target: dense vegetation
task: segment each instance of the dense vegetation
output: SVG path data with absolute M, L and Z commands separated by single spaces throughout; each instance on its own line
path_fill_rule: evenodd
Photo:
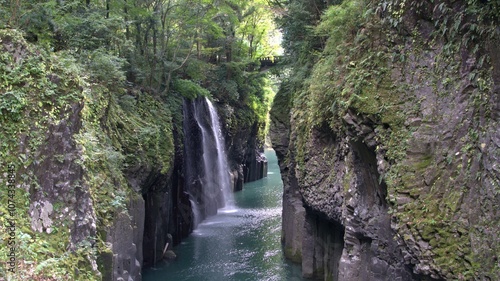
M 274 30 L 271 10 L 265 1 L 145 0 L 68 1 L 50 0 L 46 1 L 3 1 L 0 10 L 0 116 L 1 164 L 16 166 L 16 233 L 18 269 L 14 278 L 30 280 L 98 280 L 103 269 L 97 260 L 100 253 L 110 252 L 104 236 L 117 214 L 125 209 L 129 198 L 139 195 L 127 182 L 126 171 L 139 167 L 153 167 L 167 174 L 173 165 L 174 131 L 182 135 L 182 99 L 204 95 L 238 109 L 230 114 L 228 128 L 259 124 L 262 141 L 272 91 L 266 74 L 259 72 L 258 58 L 275 54 L 277 47 L 271 40 Z M 70 178 L 70 188 L 60 181 L 53 184 L 68 187 L 40 192 L 44 175 L 32 171 L 42 169 L 46 165 L 80 165 L 84 175 L 82 181 Z M 75 244 L 70 230 L 75 223 L 75 213 L 70 209 L 81 210 L 83 202 L 69 202 L 64 192 L 74 194 L 88 189 L 94 211 L 86 213 L 82 224 L 97 225 L 97 231 Z M 60 139 L 61 126 L 74 135 L 74 140 L 67 145 L 68 151 L 51 151 L 51 140 L 65 141 Z M 5 230 L 8 198 L 2 194 L 0 210 L 2 245 L 8 242 L 9 236 Z M 8 247 L 0 248 L 0 276 L 7 274 Z M 42 216 L 51 217 L 58 213 L 58 220 L 40 219 L 40 225 L 34 224 L 31 217 L 39 208 Z M 43 203 L 41 207 L 33 202 L 60 202 L 56 204 Z
M 355 0 L 336 1 L 292 0 L 281 4 L 287 11 L 279 21 L 284 31 L 284 44 L 292 69 L 282 84 L 272 111 L 282 119 L 291 114 L 291 139 L 294 145 L 287 161 L 296 162 L 297 175 L 301 175 L 306 167 L 313 132 L 329 133 L 332 138 L 362 139 L 362 130 L 358 126 L 372 127 L 376 134 L 375 142 L 377 155 L 383 155 L 384 165 L 379 181 L 387 184 L 394 227 L 406 241 L 423 241 L 430 244 L 429 250 L 422 254 L 420 261 L 430 260 L 430 269 L 438 272 L 434 277 L 469 280 L 499 275 L 500 268 L 484 254 L 486 244 L 481 250 L 473 249 L 481 239 L 485 244 L 496 235 L 498 219 L 476 221 L 468 236 L 460 213 L 466 193 L 499 194 L 499 186 L 495 179 L 484 180 L 488 171 L 478 171 L 487 138 L 495 127 L 477 126 L 489 122 L 495 125 L 494 87 L 491 56 L 499 50 L 492 47 L 499 35 L 500 2 L 472 0 L 467 1 Z M 451 100 L 465 87 L 472 89 L 466 99 L 471 125 L 465 132 L 463 124 L 448 129 L 460 137 L 455 147 L 438 148 L 434 155 L 430 153 L 413 160 L 408 151 L 414 143 L 409 141 L 417 134 L 421 134 L 411 120 L 432 124 L 448 117 L 437 111 L 430 119 L 419 119 L 431 103 L 425 101 L 436 93 L 438 99 Z M 436 175 L 429 188 L 420 188 L 416 182 L 421 174 Z M 411 204 L 398 205 L 399 194 L 409 194 Z M 464 54 L 470 54 L 469 60 L 465 63 Z

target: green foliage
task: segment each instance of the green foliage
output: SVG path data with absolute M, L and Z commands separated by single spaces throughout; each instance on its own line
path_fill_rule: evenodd
M 306 153 L 305 146 L 310 134 L 310 128 L 321 127 L 327 124 L 334 131 L 341 130 L 344 125 L 341 121 L 349 110 L 353 110 L 359 114 L 365 114 L 375 117 L 375 119 L 391 125 L 395 125 L 402 122 L 404 116 L 398 114 L 393 105 L 399 103 L 391 93 L 392 85 L 383 82 L 388 80 L 386 66 L 388 59 L 387 53 L 381 46 L 374 46 L 368 34 L 378 26 L 370 5 L 367 1 L 358 0 L 342 1 L 342 4 L 330 6 L 323 15 L 321 21 L 314 30 L 317 35 L 326 38 L 323 52 L 309 74 L 307 70 L 299 71 L 289 79 L 303 88 L 295 86 L 292 90 L 295 94 L 294 105 L 298 110 L 292 112 L 292 118 L 296 120 L 298 136 L 297 157 L 299 166 Z M 290 82 L 287 87 L 293 86 Z M 396 132 L 391 136 L 397 136 Z
M 126 62 L 125 59 L 116 56 L 109 53 L 102 49 L 98 49 L 91 52 L 88 56 L 87 67 L 92 79 L 97 82 L 102 83 L 108 88 L 116 90 L 121 87 L 123 88 L 125 80 L 125 72 L 123 71 L 123 67 Z
M 273 20 L 274 15 L 265 1 L 259 0 L 251 1 L 242 13 L 239 25 L 237 26 L 236 37 L 241 36 L 241 40 L 238 42 L 236 50 L 237 50 L 240 56 L 248 56 L 250 59 L 271 56 L 279 52 L 280 48 L 276 41 L 277 32 L 276 32 Z
M 51 56 L 45 51 L 27 44 L 19 32 L 12 30 L 0 30 L 0 45 L 1 53 L 0 68 L 3 72 L 0 88 L 0 103 L 2 107 L 0 118 L 2 124 L 0 128 L 1 156 L 2 168 L 7 164 L 14 164 L 16 168 L 16 192 L 14 200 L 16 207 L 16 242 L 19 247 L 15 249 L 19 264 L 15 278 L 33 280 L 40 278 L 46 280 L 55 280 L 70 277 L 76 280 L 90 280 L 95 278 L 95 271 L 89 270 L 75 276 L 75 267 L 85 268 L 90 265 L 87 257 L 94 255 L 91 247 L 86 247 L 73 254 L 68 249 L 70 221 L 66 219 L 53 221 L 50 233 L 33 231 L 30 227 L 31 219 L 28 215 L 32 193 L 39 192 L 40 186 L 37 178 L 34 174 L 33 165 L 44 161 L 40 153 L 51 127 L 56 126 L 68 117 L 69 108 L 81 98 L 81 89 L 84 85 L 79 66 L 75 66 L 75 61 L 65 53 L 61 53 L 57 56 Z M 7 233 L 3 228 L 6 224 L 3 214 L 0 218 L 1 241 L 5 241 Z M 3 206 L 7 206 L 7 195 L 0 198 L 1 214 L 7 213 Z M 7 260 L 7 247 L 0 247 L 0 259 Z
M 302 0 L 300 1 L 291 1 L 286 7 L 288 12 L 285 16 L 278 18 L 277 22 L 280 28 L 284 30 L 283 37 L 283 45 L 285 49 L 285 53 L 289 56 L 290 60 L 298 65 L 303 65 L 309 63 L 314 57 L 314 52 L 321 50 L 323 41 L 313 32 L 313 28 L 318 22 L 322 13 L 326 7 L 324 1 L 308 0 Z
M 71 5 L 74 12 L 66 14 L 62 14 L 60 18 L 56 16 L 54 21 L 60 28 L 61 43 L 64 43 L 64 48 L 78 51 L 85 50 L 94 50 L 102 48 L 106 48 L 111 50 L 118 47 L 124 40 L 122 32 L 124 25 L 123 21 L 120 17 L 114 16 L 105 18 L 105 10 L 93 8 L 85 8 L 78 5 L 84 4 L 80 1 L 66 3 L 65 5 Z
M 370 15 L 370 10 L 365 9 L 368 3 L 363 0 L 358 0 L 356 1 L 344 1 L 339 5 L 333 5 L 328 8 L 321 17 L 321 21 L 314 29 L 317 35 L 322 36 L 328 36 L 328 43 L 330 48 L 340 47 L 341 42 L 347 42 L 346 38 L 351 34 L 356 33 L 359 28 L 361 28 L 361 24 L 365 23 L 366 17 Z M 328 52 L 328 48 L 324 51 Z
M 213 69 L 212 65 L 202 60 L 196 59 L 192 59 L 187 62 L 184 72 L 190 79 L 190 80 L 197 81 L 205 81 L 207 78 L 208 72 L 213 71 Z
M 30 227 L 31 218 L 27 216 L 33 195 L 43 190 L 34 172 L 33 163 L 44 162 L 39 150 L 46 145 L 47 135 L 51 128 L 68 121 L 73 105 L 83 103 L 83 108 L 79 115 L 82 122 L 80 132 L 73 138 L 79 146 L 74 165 L 80 166 L 85 173 L 79 184 L 89 189 L 98 222 L 97 229 L 104 229 L 112 224 L 116 214 L 126 210 L 126 205 L 133 192 L 125 178 L 125 172 L 138 166 L 153 167 L 166 174 L 171 168 L 174 150 L 170 110 L 151 95 L 135 89 L 129 89 L 127 94 L 118 94 L 125 91 L 123 87 L 123 73 L 120 69 L 121 60 L 98 49 L 85 65 L 77 61 L 71 53 L 63 51 L 51 55 L 26 43 L 19 32 L 8 30 L 0 30 L 0 46 L 3 50 L 0 62 L 0 67 L 4 72 L 0 84 L 1 125 L 0 132 L 2 163 L 13 163 L 17 168 L 18 183 L 24 188 L 16 188 L 17 221 L 18 229 L 17 237 L 20 247 L 17 253 L 22 259 L 16 276 L 28 280 L 58 280 L 68 277 L 75 280 L 96 280 L 98 272 L 92 269 L 92 261 L 96 259 L 97 251 L 105 250 L 106 244 L 98 242 L 98 249 L 89 244 L 75 245 L 75 252 L 68 249 L 72 222 L 68 216 L 53 221 L 50 233 L 33 231 Z M 61 212 L 61 206 L 60 198 L 52 198 L 55 211 Z M 0 247 L 0 259 L 7 260 L 7 247 Z M 7 196 L 0 198 L 0 206 L 6 206 Z M 53 155 L 57 161 L 64 161 L 64 155 Z M 2 241 L 8 232 L 1 230 Z M 0 216 L 1 226 L 5 225 L 4 217 Z M 2 207 L 1 212 L 7 211 Z
M 24 109 L 27 104 L 25 93 L 21 92 L 14 91 L 4 92 L 0 101 L 0 114 L 9 116 L 7 117 L 14 121 L 19 121 L 22 113 Z
M 174 89 L 179 92 L 183 96 L 191 100 L 196 98 L 200 96 L 210 96 L 210 92 L 199 85 L 190 80 L 181 79 L 177 79 L 174 83 L 175 86 Z
M 75 102 L 78 98 L 78 94 L 74 92 L 74 87 L 79 86 L 81 78 L 77 72 L 73 72 L 72 63 L 66 60 L 64 56 L 53 58 L 43 51 L 27 48 L 26 42 L 18 32 L 7 30 L 0 30 L 0 47 L 2 51 L 0 57 L 0 69 L 3 74 L 0 79 L 0 119 L 2 123 L 2 155 L 6 161 L 14 159 L 9 159 L 9 153 L 15 150 L 18 134 L 24 131 L 30 131 L 31 141 L 41 138 L 39 130 L 58 117 L 59 113 L 65 109 L 69 102 Z M 34 121 L 33 125 L 28 123 L 26 117 Z
M 150 96 L 137 93 L 137 97 L 125 95 L 118 100 L 108 92 L 106 88 L 98 88 L 86 93 L 85 98 L 95 102 L 87 104 L 82 111 L 83 129 L 75 139 L 83 148 L 82 163 L 87 175 L 86 180 L 89 184 L 101 228 L 111 226 L 117 212 L 125 211 L 127 200 L 132 192 L 124 175 L 125 171 L 139 166 L 148 167 L 155 167 L 164 173 L 168 172 L 172 165 L 173 147 L 172 125 L 169 111 L 164 105 Z
M 125 155 L 125 168 L 129 168 L 137 166 L 153 166 L 161 169 L 162 173 L 167 173 L 170 169 L 172 164 L 174 147 L 173 144 L 172 123 L 170 110 L 162 103 L 147 94 L 139 94 L 135 105 L 128 110 L 120 106 L 116 106 L 112 99 L 105 124 L 111 130 L 115 130 L 109 132 L 114 145 L 122 150 Z

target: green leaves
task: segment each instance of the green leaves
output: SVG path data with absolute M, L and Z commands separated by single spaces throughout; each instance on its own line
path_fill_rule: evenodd
M 17 90 L 13 90 L 0 95 L 0 115 L 6 115 L 16 122 L 20 120 L 24 109 L 27 104 L 25 93 Z
M 126 60 L 118 57 L 114 55 L 110 54 L 101 48 L 100 48 L 88 54 L 87 65 L 91 75 L 95 82 L 104 84 L 110 89 L 114 89 L 116 90 L 120 87 L 122 87 L 125 80 L 125 73 L 123 70 Z
M 175 88 L 175 90 L 179 92 L 184 97 L 192 100 L 200 96 L 210 96 L 210 92 L 206 89 L 203 88 L 199 85 L 190 80 L 180 79 L 179 79 L 174 82 Z
M 322 17 L 322 20 L 314 30 L 316 35 L 328 37 L 325 49 L 326 52 L 334 52 L 338 48 L 350 48 L 350 46 L 338 46 L 343 42 L 351 42 L 355 40 L 347 40 L 345 39 L 357 34 L 366 20 L 363 19 L 370 15 L 366 7 L 367 3 L 363 0 L 352 0 L 341 2 L 343 4 L 331 6 L 326 10 Z
M 113 0 L 105 1 L 57 0 L 37 1 L 17 1 L 16 12 L 12 25 L 25 33 L 0 31 L 0 122 L 0 153 L 4 160 L 14 161 L 27 170 L 44 159 L 40 147 L 46 145 L 48 129 L 57 125 L 78 127 L 78 134 L 72 136 L 78 147 L 73 164 L 81 166 L 84 175 L 79 184 L 89 188 L 92 197 L 99 228 L 112 225 L 115 213 L 125 209 L 127 201 L 133 192 L 124 176 L 124 171 L 138 167 L 157 169 L 166 174 L 171 171 L 174 149 L 171 109 L 176 110 L 176 122 L 182 124 L 182 118 L 178 117 L 183 97 L 192 98 L 201 95 L 209 96 L 213 89 L 217 97 L 236 109 L 234 118 L 235 130 L 256 124 L 262 129 L 272 93 L 261 74 L 257 74 L 255 58 L 275 54 L 276 45 L 267 40 L 268 34 L 273 31 L 272 14 L 264 0 L 253 1 L 235 0 L 216 1 L 208 0 Z M 87 244 L 73 256 L 67 249 L 69 233 L 63 231 L 64 221 L 59 228 L 46 235 L 29 232 L 29 241 L 22 241 L 24 245 L 34 245 L 23 250 L 30 268 L 25 269 L 30 279 L 51 276 L 88 280 L 94 280 L 95 271 L 84 269 L 77 278 L 73 269 L 81 264 L 88 265 L 93 249 Z M 24 181 L 33 193 L 42 189 L 34 175 Z M 0 22 L 10 21 L 11 14 L 0 11 Z M 25 209 L 30 207 L 29 192 L 20 203 Z M 53 159 L 59 163 L 67 161 L 64 155 L 55 155 Z M 30 225 L 28 220 L 20 222 Z

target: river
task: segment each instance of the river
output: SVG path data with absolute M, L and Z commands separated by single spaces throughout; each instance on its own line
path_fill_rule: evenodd
M 298 281 L 302 281 L 300 267 L 285 260 L 280 241 L 281 231 L 282 195 L 283 188 L 276 156 L 274 150 L 266 150 L 265 154 L 268 159 L 268 176 L 263 179 L 245 184 L 242 191 L 234 193 L 235 209 L 219 211 L 217 215 L 205 219 L 191 235 L 174 248 L 177 258 L 173 261 L 157 264 L 157 268 L 145 270 L 143 274 L 143 281 L 244 281 Z

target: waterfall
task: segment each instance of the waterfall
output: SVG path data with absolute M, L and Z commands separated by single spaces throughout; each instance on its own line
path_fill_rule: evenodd
M 234 200 L 232 194 L 232 187 L 229 167 L 225 150 L 225 143 L 220 124 L 218 114 L 212 103 L 206 98 L 199 98 L 191 102 L 184 101 L 183 107 L 184 115 L 184 139 L 185 169 L 186 189 L 189 195 L 193 212 L 193 224 L 194 228 L 204 219 L 208 216 L 216 214 L 219 208 L 232 209 L 234 205 Z
M 226 209 L 230 209 L 234 208 L 234 199 L 232 191 L 231 182 L 230 172 L 228 163 L 227 156 L 225 149 L 225 142 L 220 125 L 219 118 L 215 109 L 211 101 L 206 98 L 205 99 L 208 106 L 212 123 L 212 127 L 213 135 L 215 139 L 217 155 L 217 167 L 215 175 L 218 183 L 222 192 L 223 198 L 223 206 L 221 207 L 226 207 Z M 212 165 L 211 160 L 205 161 L 204 157 L 205 165 Z

